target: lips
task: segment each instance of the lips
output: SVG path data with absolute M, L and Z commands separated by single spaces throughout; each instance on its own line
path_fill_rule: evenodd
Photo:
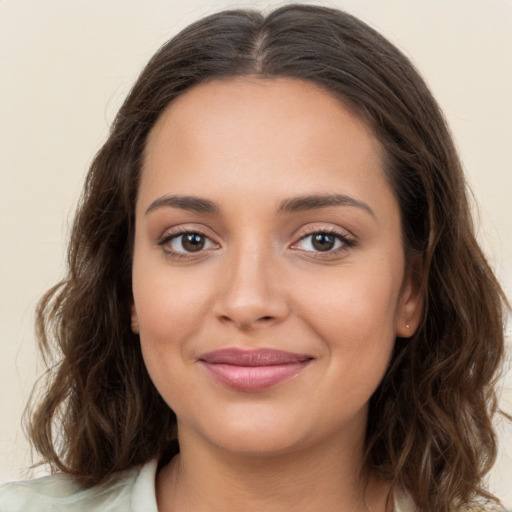
M 216 381 L 230 388 L 242 391 L 257 391 L 267 389 L 293 377 L 309 365 L 313 358 L 308 355 L 269 349 L 250 350 L 230 349 L 224 349 L 203 354 L 199 357 L 199 361 Z

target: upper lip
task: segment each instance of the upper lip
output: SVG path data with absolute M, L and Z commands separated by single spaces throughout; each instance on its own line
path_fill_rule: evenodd
M 255 367 L 260 366 L 269 366 L 289 364 L 304 362 L 313 359 L 310 355 L 296 353 L 272 349 L 257 349 L 249 350 L 234 348 L 227 348 L 213 351 L 202 354 L 198 359 L 209 364 L 225 364 L 239 366 Z

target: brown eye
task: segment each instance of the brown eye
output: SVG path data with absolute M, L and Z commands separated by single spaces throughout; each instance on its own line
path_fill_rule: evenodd
M 333 249 L 335 245 L 336 241 L 336 236 L 326 233 L 319 233 L 312 235 L 311 243 L 315 250 L 320 251 L 328 251 Z
M 338 232 L 322 231 L 317 231 L 303 237 L 291 247 L 291 248 L 311 253 L 323 253 L 334 256 L 342 253 L 355 245 L 354 241 L 346 235 Z
M 181 244 L 184 250 L 188 252 L 195 252 L 199 251 L 203 249 L 205 245 L 205 237 L 197 233 L 188 233 L 180 236 L 178 239 L 181 238 Z
M 169 235 L 159 242 L 165 253 L 177 255 L 176 256 L 202 252 L 217 248 L 218 246 L 205 235 L 199 232 L 187 232 L 189 231 Z

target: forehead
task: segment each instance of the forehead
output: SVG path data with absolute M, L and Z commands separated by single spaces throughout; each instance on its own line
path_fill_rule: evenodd
M 340 99 L 311 82 L 289 78 L 264 79 L 253 76 L 244 76 L 226 80 L 215 80 L 197 85 L 174 100 L 163 113 L 149 134 L 148 152 L 160 143 L 182 147 L 181 142 L 200 142 L 206 149 L 209 143 L 220 149 L 226 138 L 231 141 L 235 137 L 244 141 L 243 146 L 248 146 L 253 142 L 266 142 L 269 150 L 274 146 L 275 135 L 280 133 L 279 142 L 312 140 L 315 134 L 325 141 L 324 150 L 332 142 L 335 146 L 341 142 L 358 142 L 359 154 L 380 152 L 380 146 L 369 127 L 359 118 L 350 112 Z M 267 136 L 266 141 L 261 132 L 255 137 L 255 131 L 263 128 Z M 280 151 L 287 149 L 285 144 Z
M 141 184 L 140 196 L 169 193 L 207 195 L 216 191 L 220 192 L 219 184 L 227 191 L 260 193 L 266 196 L 274 194 L 301 195 L 307 193 L 330 193 L 333 187 L 351 188 L 350 192 L 363 196 L 373 189 L 388 185 L 383 170 L 382 148 L 367 125 L 347 109 L 338 98 L 310 82 L 283 78 L 268 80 L 250 76 L 227 80 L 213 81 L 196 86 L 185 93 L 168 106 L 151 131 L 147 142 Z

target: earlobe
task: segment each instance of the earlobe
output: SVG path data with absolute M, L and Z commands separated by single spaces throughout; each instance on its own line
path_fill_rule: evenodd
M 397 310 L 396 321 L 396 337 L 408 338 L 414 335 L 420 324 L 423 310 L 423 297 L 419 260 L 411 261 L 407 267 L 404 281 L 401 291 Z
M 139 334 L 139 327 L 138 318 L 134 303 L 132 303 L 131 308 L 131 329 L 133 333 L 138 334 Z

